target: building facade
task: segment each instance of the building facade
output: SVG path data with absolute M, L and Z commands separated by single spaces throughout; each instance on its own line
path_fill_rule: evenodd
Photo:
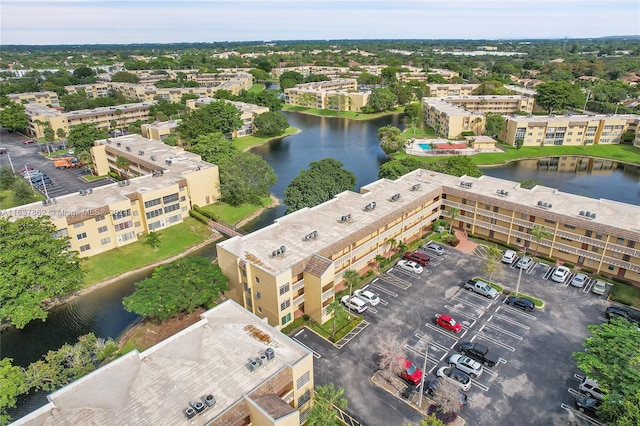
M 458 177 L 422 170 L 416 170 L 394 181 L 382 179 L 361 188 L 361 193 L 343 192 L 327 202 L 312 208 L 305 208 L 276 220 L 273 224 L 245 236 L 232 238 L 218 244 L 218 262 L 229 281 L 227 296 L 276 327 L 286 326 L 295 318 L 305 314 L 322 324 L 330 318 L 327 307 L 344 285 L 343 273 L 350 269 L 362 273 L 371 268 L 377 255 L 389 254 L 391 241 L 410 242 L 430 232 L 433 222 L 448 215 L 447 211 L 454 206 L 461 212 L 453 224 L 472 233 L 507 244 L 537 248 L 539 254 L 575 264 L 586 271 L 623 279 L 640 285 L 640 207 L 602 199 L 598 200 L 564 193 L 552 188 L 538 186 L 530 190 L 521 188 L 518 183 L 484 176 L 480 178 Z M 537 241 L 531 232 L 535 225 L 547 227 L 552 236 Z
M 342 111 L 361 111 L 362 107 L 367 105 L 371 91 L 359 91 L 357 85 L 357 80 L 353 79 L 337 79 L 335 80 L 301 84 L 297 85 L 293 88 L 285 89 L 284 93 L 285 99 L 285 104 L 302 106 L 314 108 Z
M 501 140 L 510 145 L 515 145 L 517 140 L 522 141 L 523 146 L 549 146 L 570 145 L 579 146 L 597 144 L 616 144 L 621 142 L 621 137 L 626 131 L 635 132 L 634 145 L 640 145 L 640 133 L 638 127 L 640 116 L 633 114 L 606 115 L 602 114 L 582 115 L 515 116 L 506 117 L 506 122 L 500 136 Z
M 71 249 L 76 250 L 83 256 L 92 256 L 136 241 L 143 235 L 151 231 L 157 231 L 183 222 L 194 204 L 203 205 L 214 203 L 220 196 L 219 174 L 217 166 L 201 160 L 200 156 L 185 151 L 181 148 L 169 146 L 134 134 L 111 139 L 99 140 L 90 152 L 97 175 L 105 175 L 109 172 L 114 172 L 127 179 L 112 184 L 6 210 L 2 213 L 14 218 L 48 216 L 57 229 L 58 237 L 68 237 Z
M 7 97 L 12 101 L 19 104 L 37 104 L 46 107 L 60 107 L 58 96 L 56 92 L 48 91 L 44 91 L 42 92 L 30 92 L 15 94 L 8 94 Z
M 51 424 L 84 424 L 121 425 L 136 424 L 171 425 L 188 424 L 228 426 L 264 425 L 269 426 L 297 426 L 304 424 L 311 402 L 314 384 L 313 354 L 308 350 L 231 301 L 226 301 L 204 313 L 198 322 L 141 353 L 134 350 L 49 395 L 47 404 L 12 424 L 19 426 Z

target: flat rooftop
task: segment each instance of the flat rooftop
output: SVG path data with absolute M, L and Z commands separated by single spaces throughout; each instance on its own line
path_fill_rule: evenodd
M 282 370 L 308 356 L 312 356 L 310 352 L 231 300 L 229 300 L 202 314 L 199 322 L 141 353 L 133 351 L 53 393 L 48 396 L 49 404 L 16 421 L 15 425 L 168 425 L 192 424 L 182 413 L 191 401 L 198 401 L 203 395 L 212 394 L 217 403 L 193 419 L 201 425 L 244 399 L 253 390 Z M 261 356 L 267 348 L 274 348 L 274 358 L 252 372 L 249 366 L 250 359 Z
M 632 114 L 617 114 L 613 115 L 601 114 L 582 114 L 578 115 L 560 115 L 528 116 L 510 116 L 508 120 L 520 123 L 537 123 L 560 122 L 587 122 L 605 120 L 626 120 L 635 121 L 640 120 L 640 115 Z
M 604 199 L 596 199 L 565 193 L 551 187 L 537 186 L 531 190 L 524 189 L 516 182 L 485 176 L 479 178 L 457 177 L 426 170 L 416 170 L 394 181 L 382 179 L 363 187 L 360 193 L 347 191 L 337 195 L 331 200 L 315 207 L 302 209 L 278 219 L 271 225 L 244 236 L 235 237 L 222 242 L 218 246 L 232 253 L 240 259 L 259 266 L 274 275 L 278 275 L 309 258 L 312 254 L 330 250 L 338 240 L 353 238 L 364 229 L 388 216 L 395 216 L 398 210 L 417 201 L 428 199 L 449 189 L 463 190 L 492 199 L 513 203 L 546 212 L 558 214 L 584 221 L 588 224 L 599 224 L 637 233 L 640 239 L 640 207 Z M 579 216 L 579 211 L 588 211 L 597 215 L 595 219 L 587 219 Z M 282 246 L 286 247 L 284 255 L 273 256 L 273 252 Z M 538 201 L 551 204 L 551 208 L 538 208 Z M 317 237 L 305 240 L 305 236 L 317 230 Z M 375 209 L 366 211 L 365 206 L 375 201 Z M 462 186 L 461 182 L 473 182 L 472 188 Z M 391 201 L 394 194 L 400 194 L 398 201 Z M 500 190 L 509 192 L 508 196 L 497 194 Z M 412 190 L 413 185 L 420 185 L 419 190 Z M 342 217 L 348 215 L 348 220 L 341 222 Z
M 457 100 L 461 98 L 455 97 L 450 98 L 446 97 L 437 98 L 423 97 L 423 103 L 438 110 L 451 116 L 467 116 L 472 117 L 476 116 L 480 117 L 484 117 L 484 113 L 471 111 L 450 102 L 453 99 Z

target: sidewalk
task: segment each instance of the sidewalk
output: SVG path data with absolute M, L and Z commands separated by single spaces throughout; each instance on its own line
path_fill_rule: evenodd
M 467 254 L 472 253 L 475 249 L 479 245 L 467 239 L 466 231 L 458 229 L 454 229 L 456 237 L 460 242 L 456 247 L 456 249 L 462 252 Z

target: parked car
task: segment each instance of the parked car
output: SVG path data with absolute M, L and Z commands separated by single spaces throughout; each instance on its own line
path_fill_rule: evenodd
M 398 261 L 397 266 L 398 268 L 403 270 L 417 274 L 421 274 L 423 271 L 423 267 L 412 261 L 404 260 L 405 259 Z
M 597 279 L 592 288 L 592 292 L 597 295 L 603 295 L 606 291 L 606 287 L 607 283 L 603 281 Z
M 523 269 L 528 269 L 534 262 L 532 258 L 525 256 L 521 258 L 520 258 L 517 263 L 516 266 Z
M 596 380 L 586 377 L 581 381 L 579 386 L 579 390 L 587 395 L 588 397 L 596 399 L 600 401 L 604 401 L 604 392 L 599 388 Z
M 418 387 L 413 385 L 409 385 L 405 387 L 401 393 L 402 398 L 403 398 L 409 401 L 412 401 L 414 397 L 418 390 Z
M 498 363 L 499 359 L 498 357 L 489 352 L 489 348 L 479 343 L 471 342 L 464 342 L 459 345 L 458 351 L 473 358 L 478 361 L 489 367 L 493 367 Z
M 405 252 L 403 256 L 403 258 L 407 260 L 412 261 L 424 267 L 428 265 L 430 261 L 430 257 L 427 254 L 418 252 L 414 252 Z
M 436 314 L 436 324 L 443 328 L 454 332 L 455 333 L 460 333 L 462 329 L 461 324 L 456 321 L 451 317 L 447 315 L 440 314 Z
M 354 311 L 358 313 L 362 313 L 367 310 L 368 306 L 366 302 L 359 298 L 355 296 L 350 298 L 346 295 L 341 298 L 341 302 L 348 310 Z
M 571 272 L 570 272 L 569 268 L 568 268 L 564 266 L 559 266 L 555 267 L 553 272 L 551 276 L 551 280 L 555 282 L 562 283 L 564 283 L 569 276 Z
M 6 154 L 7 152 L 7 148 L 5 147 L 1 147 L 0 145 L 0 154 Z
M 409 360 L 405 358 L 401 360 L 403 367 L 399 375 L 401 378 L 415 386 L 419 385 L 421 383 L 422 377 L 423 372 L 413 363 Z
M 577 396 L 575 402 L 576 406 L 580 412 L 589 412 L 594 415 L 601 409 L 602 402 L 596 399 L 582 396 Z
M 470 389 L 471 384 L 471 380 L 469 375 L 458 369 L 454 367 L 442 367 L 437 370 L 436 377 L 441 377 L 451 381 L 459 386 L 462 390 L 467 391 Z
M 573 278 L 570 283 L 571 286 L 580 288 L 584 287 L 584 286 L 588 279 L 588 276 L 584 274 L 580 273 L 577 273 Z
M 511 250 L 505 250 L 505 251 L 501 260 L 503 263 L 512 264 L 516 257 L 517 257 L 517 253 L 515 251 Z
M 28 145 L 37 143 L 36 142 L 36 140 L 34 139 L 28 139 L 24 141 L 23 140 L 23 144 Z
M 481 280 L 477 280 L 469 279 L 464 284 L 463 288 L 467 290 L 472 291 L 476 293 L 491 299 L 495 299 L 498 295 L 498 292 L 487 283 Z
M 424 385 L 424 396 L 433 396 L 435 393 L 440 383 L 438 379 L 433 379 L 435 380 L 426 381 Z M 466 406 L 468 398 L 465 392 L 459 389 L 460 407 Z
M 467 356 L 462 355 L 458 354 L 455 354 L 450 357 L 448 362 L 451 367 L 455 367 L 464 372 L 473 378 L 480 376 L 483 370 L 482 364 L 478 362 Z
M 529 312 L 534 311 L 535 307 L 534 303 L 530 299 L 512 296 L 508 296 L 505 301 L 506 304 Z
M 421 246 L 421 250 L 430 252 L 434 253 L 438 256 L 442 256 L 445 252 L 444 248 L 438 244 L 433 242 L 430 243 L 426 244 L 425 244 Z
M 35 169 L 32 167 L 27 167 L 27 168 L 20 169 L 18 173 L 22 176 L 24 177 L 25 175 L 35 173 L 41 173 L 39 170 Z
M 359 289 L 354 292 L 355 296 L 356 296 L 367 303 L 372 306 L 377 306 L 380 302 L 379 296 L 369 290 L 365 290 Z

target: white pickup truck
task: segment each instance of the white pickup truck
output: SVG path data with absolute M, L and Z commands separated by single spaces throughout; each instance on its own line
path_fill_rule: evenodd
M 487 283 L 481 280 L 477 280 L 469 279 L 464 283 L 464 289 L 474 292 L 494 300 L 498 296 L 498 292 Z

